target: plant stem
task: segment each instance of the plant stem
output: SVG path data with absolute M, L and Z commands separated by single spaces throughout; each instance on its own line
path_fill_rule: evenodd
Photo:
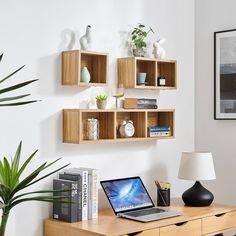
M 0 236 L 4 236 L 5 235 L 5 231 L 8 218 L 9 214 L 9 212 L 3 212 L 2 215 L 2 219 L 0 227 Z

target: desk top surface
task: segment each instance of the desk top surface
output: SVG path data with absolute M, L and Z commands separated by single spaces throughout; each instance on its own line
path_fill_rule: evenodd
M 178 223 L 187 221 L 215 215 L 224 213 L 236 210 L 236 206 L 231 206 L 222 204 L 214 203 L 210 206 L 206 207 L 190 207 L 184 206 L 184 204 L 180 198 L 171 199 L 171 206 L 163 208 L 164 209 L 177 211 L 182 212 L 183 215 L 171 218 L 165 219 L 160 220 L 147 223 L 143 223 L 136 221 L 126 219 L 118 218 L 113 213 L 112 209 L 104 209 L 99 211 L 99 218 L 95 219 L 73 223 L 69 223 L 53 220 L 47 220 L 46 223 L 57 223 L 62 224 L 66 227 L 73 227 L 74 229 L 83 230 L 91 232 L 95 232 L 99 234 L 106 235 L 119 235 L 126 234 L 130 232 L 135 232 L 147 230 L 170 225 Z

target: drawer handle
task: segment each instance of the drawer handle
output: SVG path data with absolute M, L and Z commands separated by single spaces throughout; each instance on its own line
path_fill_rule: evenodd
M 223 213 L 215 215 L 215 217 L 220 217 L 226 214 L 227 213 Z
M 128 236 L 133 236 L 138 235 L 142 233 L 142 231 L 138 231 L 140 232 L 136 232 L 128 234 Z
M 187 221 L 183 222 L 177 223 L 174 225 L 178 226 L 181 226 L 187 224 L 189 222 Z

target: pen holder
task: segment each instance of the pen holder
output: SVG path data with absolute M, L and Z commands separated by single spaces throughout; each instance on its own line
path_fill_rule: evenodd
M 158 188 L 157 191 L 157 205 L 160 206 L 170 206 L 170 189 L 164 190 Z

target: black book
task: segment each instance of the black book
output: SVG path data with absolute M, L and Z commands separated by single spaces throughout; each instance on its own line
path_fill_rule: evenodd
M 78 220 L 77 207 L 75 207 L 75 203 L 73 203 L 77 201 L 77 194 L 78 182 L 76 181 L 65 180 L 59 179 L 54 179 L 53 182 L 53 189 L 56 190 L 72 190 L 70 191 L 60 192 L 56 192 L 52 195 L 57 196 L 64 197 L 63 199 L 64 201 L 68 201 L 71 203 L 53 203 L 53 218 L 55 219 L 64 221 L 72 223 L 73 222 L 77 222 Z
M 61 174 L 59 174 L 59 179 L 69 180 L 73 181 L 77 181 L 78 185 L 77 194 L 77 201 L 76 199 L 77 205 L 77 213 L 78 221 L 82 221 L 82 179 L 81 175 L 76 175 L 65 173 Z

